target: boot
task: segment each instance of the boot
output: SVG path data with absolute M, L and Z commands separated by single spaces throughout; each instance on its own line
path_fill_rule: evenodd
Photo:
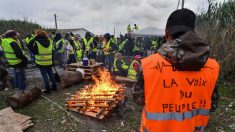
M 51 92 L 50 87 L 46 87 L 45 89 L 47 90 L 42 91 L 43 93 L 50 94 Z
M 57 85 L 52 85 L 52 89 L 50 90 L 54 91 L 57 91 Z

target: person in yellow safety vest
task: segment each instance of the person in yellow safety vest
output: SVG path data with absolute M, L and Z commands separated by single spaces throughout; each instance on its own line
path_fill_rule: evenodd
M 110 72 L 112 71 L 114 59 L 114 55 L 118 49 L 118 46 L 112 42 L 112 41 L 111 37 L 109 33 L 106 33 L 104 36 L 103 48 L 105 60 L 105 66 L 107 66 Z
M 132 51 L 133 51 L 135 55 L 140 54 L 141 50 L 141 46 L 139 41 L 138 40 L 137 38 L 135 41 L 135 45 Z
M 140 30 L 138 29 L 140 28 L 136 25 L 138 24 L 134 24 L 134 28 L 132 28 L 136 31 Z
M 140 60 L 141 56 L 140 55 L 136 55 L 135 57 L 134 55 L 134 59 L 129 67 L 128 71 L 127 78 L 134 80 L 137 80 L 137 74 L 139 71 L 140 64 Z
M 119 51 L 122 52 L 123 52 L 123 50 L 125 46 L 126 42 L 127 44 L 128 39 L 127 38 L 123 41 L 122 42 L 119 46 Z
M 83 40 L 83 41 L 85 48 L 84 50 L 86 55 L 87 55 L 87 57 L 92 59 L 96 59 L 97 45 L 97 44 L 93 37 L 92 37 L 90 32 L 86 32 L 85 37 Z
M 31 35 L 27 35 L 25 39 L 26 44 L 30 44 L 28 43 L 36 36 L 33 34 Z
M 125 61 L 121 59 L 122 54 L 120 53 L 116 53 L 115 56 L 113 67 L 115 77 L 116 76 L 121 76 L 126 77 L 127 76 L 129 65 L 128 67 Z
M 127 27 L 127 32 L 130 33 L 131 31 L 131 27 L 129 23 Z
M 157 50 L 158 46 L 158 40 L 156 36 L 154 37 L 152 37 L 151 40 L 152 41 L 151 44 L 151 49 L 153 50 Z
M 35 37 L 31 42 L 30 40 L 29 46 L 28 46 L 30 50 L 35 56 L 35 60 L 36 64 L 40 71 L 44 81 L 45 88 L 46 90 L 42 92 L 49 94 L 50 92 L 51 94 L 51 90 L 57 90 L 57 87 L 55 79 L 53 73 L 52 69 L 53 63 L 53 42 L 49 39 L 48 34 L 46 31 L 39 29 L 35 31 Z M 52 84 L 50 88 L 50 84 L 49 80 L 50 80 Z M 51 79 L 48 79 L 49 78 Z
M 75 49 L 76 53 L 76 57 L 77 61 L 82 61 L 82 58 L 83 52 L 81 43 L 79 41 L 79 37 L 77 36 L 75 36 L 74 41 Z
M 20 89 L 21 90 L 25 90 L 26 88 L 25 79 L 25 69 L 27 65 L 28 61 L 26 56 L 24 53 L 23 49 L 21 45 L 17 39 L 18 33 L 13 30 L 8 30 L 3 36 L 1 45 L 3 49 L 6 59 L 10 66 L 14 68 L 14 87 L 16 87 Z
M 66 51 L 67 64 L 76 63 L 76 58 L 74 41 L 71 36 L 71 34 L 66 34 L 65 37 L 64 45 L 66 46 L 64 46 Z
M 28 34 L 25 39 L 26 45 L 28 47 L 29 42 L 36 37 L 35 36 L 34 34 L 30 35 L 32 34 Z M 35 58 L 32 52 L 28 53 L 30 54 L 31 61 L 34 62 L 35 62 Z M 33 62 L 32 64 L 34 64 Z
M 53 40 L 54 46 L 54 48 L 53 48 L 55 52 L 54 55 L 55 65 L 56 65 L 58 64 L 61 68 L 64 67 L 64 39 L 60 33 L 57 33 L 54 38 Z

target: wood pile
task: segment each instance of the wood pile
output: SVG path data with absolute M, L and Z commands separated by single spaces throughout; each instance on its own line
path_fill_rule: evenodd
M 116 107 L 118 103 L 123 101 L 125 97 L 124 94 L 124 88 L 120 88 L 116 90 L 112 90 L 108 91 L 106 90 L 107 93 L 94 94 L 92 93 L 83 93 L 82 91 L 86 90 L 84 89 L 90 89 L 88 88 L 92 86 L 90 85 L 88 85 L 88 86 L 80 91 L 78 91 L 73 95 L 71 95 L 70 99 L 65 100 L 67 101 L 66 105 L 67 109 L 77 112 L 100 119 L 102 119 L 107 115 Z
M 116 106 L 122 102 L 124 102 L 125 96 L 125 90 L 123 86 L 124 85 L 117 84 L 113 81 L 111 76 L 109 72 L 105 70 L 100 70 L 97 72 L 97 76 L 93 78 L 95 82 L 93 85 L 87 85 L 83 88 L 71 95 L 69 99 L 66 99 L 66 108 L 73 111 L 93 117 L 100 119 L 102 119 L 110 113 Z
M 66 65 L 66 71 L 76 71 L 77 68 L 80 68 L 84 70 L 85 71 L 85 75 L 84 80 L 91 80 L 93 75 L 96 74 L 97 70 L 102 67 L 102 63 L 98 63 L 94 62 L 91 64 L 93 65 L 83 66 L 81 62 L 77 62 L 79 63 L 74 63 Z
M 15 113 L 11 107 L 10 107 L 0 110 L 0 131 L 3 132 L 22 132 L 30 127 L 32 127 L 34 125 L 31 120 L 31 117 L 30 116 L 22 115 L 24 114 Z

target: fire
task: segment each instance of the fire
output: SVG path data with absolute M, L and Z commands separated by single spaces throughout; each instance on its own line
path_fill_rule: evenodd
M 124 90 L 122 85 L 118 84 L 117 84 L 112 80 L 112 76 L 110 74 L 107 70 L 98 70 L 98 76 L 93 76 L 93 79 L 95 83 L 92 85 L 88 85 L 78 91 L 73 95 L 71 97 L 67 102 L 67 109 L 73 110 L 81 113 L 86 114 L 86 112 L 100 112 L 109 111 L 113 108 L 115 107 L 118 102 L 119 101 L 124 99 Z
M 109 72 L 106 70 L 98 70 L 98 72 L 99 78 L 93 75 L 93 77 L 92 77 L 95 82 L 95 84 L 90 86 L 85 87 L 85 89 L 83 89 L 83 90 L 79 92 L 82 97 L 87 97 L 88 93 L 91 96 L 95 97 L 93 98 L 101 97 L 103 96 L 98 96 L 96 95 L 103 94 L 101 95 L 106 94 L 115 94 L 116 91 L 120 88 L 122 88 L 122 85 L 117 84 L 113 81 L 111 76 Z M 105 97 L 107 97 L 106 95 Z

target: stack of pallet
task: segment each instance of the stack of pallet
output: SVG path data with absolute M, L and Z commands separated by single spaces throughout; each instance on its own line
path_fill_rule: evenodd
M 91 89 L 88 87 L 92 87 L 93 86 L 89 85 L 87 86 L 79 91 L 78 91 L 73 95 L 71 95 L 70 99 L 65 99 L 67 100 L 66 105 L 67 109 L 73 111 L 86 115 L 100 119 L 102 119 L 110 113 L 118 104 L 119 103 L 123 102 L 125 98 L 124 91 L 126 90 L 122 87 L 121 87 L 115 90 L 109 89 L 111 90 L 106 89 L 105 93 L 93 94 L 95 93 L 85 93 L 83 92 L 87 90 L 85 89 Z
M 30 119 L 31 119 L 31 117 L 17 113 L 15 113 L 11 107 L 7 107 L 9 108 L 6 108 L 2 110 L 0 110 L 0 131 L 5 132 L 22 132 L 30 127 L 32 127 L 34 125 Z
M 92 75 L 94 75 L 97 71 L 100 67 L 101 69 L 102 63 L 93 63 L 92 65 L 84 66 L 83 66 L 81 62 L 77 62 L 79 63 L 74 63 L 66 65 L 66 71 L 76 71 L 77 68 L 80 68 L 84 70 L 85 71 L 85 75 L 84 80 L 88 80 L 92 79 Z

